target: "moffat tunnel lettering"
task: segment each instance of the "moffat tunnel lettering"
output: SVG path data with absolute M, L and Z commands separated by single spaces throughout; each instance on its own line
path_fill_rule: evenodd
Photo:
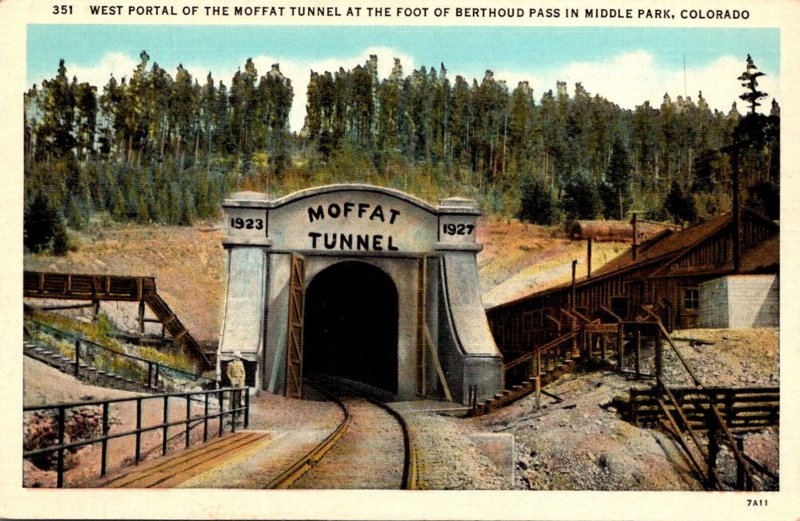
M 398 209 L 390 208 L 384 209 L 381 204 L 357 203 L 348 201 L 341 204 L 333 203 L 326 205 L 320 205 L 308 207 L 308 215 L 309 223 L 326 219 L 335 219 L 353 217 L 364 220 L 394 225 L 400 213 Z M 375 234 L 331 233 L 308 232 L 312 249 L 371 251 L 398 251 L 392 235 Z
M 394 244 L 392 235 L 384 236 L 380 234 L 371 235 L 365 234 L 327 233 L 310 232 L 308 235 L 311 239 L 311 245 L 312 249 L 319 249 L 323 247 L 328 250 L 338 249 L 343 250 L 372 251 L 398 251 L 398 249 Z M 387 239 L 385 245 L 384 249 L 384 239 Z
M 360 203 L 346 202 L 341 205 L 337 203 L 332 203 L 325 206 L 321 204 L 316 207 L 309 207 L 308 212 L 309 222 L 312 223 L 316 220 L 323 220 L 326 216 L 332 219 L 336 219 L 342 217 L 347 218 L 351 214 L 357 215 L 358 218 L 362 219 L 367 218 L 371 221 L 379 221 L 383 223 L 387 222 L 387 217 L 381 204 L 375 205 L 374 206 L 368 203 Z M 400 214 L 399 210 L 389 208 L 388 223 L 394 225 L 396 219 Z

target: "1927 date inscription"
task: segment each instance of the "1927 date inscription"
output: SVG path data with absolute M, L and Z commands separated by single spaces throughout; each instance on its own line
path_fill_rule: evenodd
M 474 225 L 465 224 L 461 223 L 458 224 L 454 223 L 442 224 L 442 230 L 444 234 L 449 235 L 471 235 L 474 229 Z

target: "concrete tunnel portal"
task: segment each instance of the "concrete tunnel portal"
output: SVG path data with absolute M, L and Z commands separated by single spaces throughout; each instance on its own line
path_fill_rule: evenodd
M 363 262 L 345 261 L 326 268 L 312 279 L 306 291 L 305 304 L 303 351 L 303 364 L 306 371 L 334 375 L 365 383 L 393 393 L 397 393 L 398 299 L 397 289 L 389 276 L 378 268 Z
M 489 398 L 504 388 L 503 362 L 490 331 L 479 293 L 476 253 L 482 248 L 476 241 L 478 209 L 474 201 L 457 197 L 445 199 L 436 206 L 394 189 L 356 184 L 313 187 L 276 199 L 254 192 L 237 193 L 223 203 L 227 278 L 223 325 L 217 355 L 217 371 L 221 377 L 227 364 L 237 352 L 253 375 L 253 388 L 298 399 L 303 394 L 303 375 L 310 372 L 333 374 L 384 389 L 400 400 L 443 398 L 465 403 L 473 391 L 479 399 Z

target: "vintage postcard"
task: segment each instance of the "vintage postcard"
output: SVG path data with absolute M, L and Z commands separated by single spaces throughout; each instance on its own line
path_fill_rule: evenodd
M 2 479 L 4 518 L 532 519 L 793 519 L 798 518 L 797 383 L 795 248 L 798 100 L 799 6 L 794 2 L 640 2 L 402 1 L 177 1 L 2 0 L 2 229 L 7 239 L 0 285 L 4 316 Z

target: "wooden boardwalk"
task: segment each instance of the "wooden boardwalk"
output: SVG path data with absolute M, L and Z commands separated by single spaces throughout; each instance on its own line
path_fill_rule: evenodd
M 255 448 L 271 439 L 270 433 L 261 431 L 242 431 L 215 440 L 211 442 L 150 463 L 132 467 L 122 474 L 100 482 L 95 486 L 107 488 L 169 488 L 174 487 L 204 471 L 211 469 L 245 450 Z

